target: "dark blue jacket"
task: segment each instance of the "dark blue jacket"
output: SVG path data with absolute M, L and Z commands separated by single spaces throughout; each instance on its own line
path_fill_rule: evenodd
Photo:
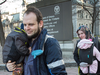
M 37 75 L 67 75 L 67 71 L 66 73 L 64 62 L 62 58 L 62 54 L 60 46 L 57 40 L 51 36 L 47 34 L 47 30 L 45 29 L 44 28 L 41 32 L 41 33 L 37 39 L 36 43 L 37 42 L 35 49 L 35 50 L 42 49 L 44 51 L 43 54 L 40 55 L 36 57 L 36 61 Z M 25 74 L 23 75 L 33 75 L 32 72 L 33 72 L 32 69 L 32 65 L 31 61 L 29 62 L 25 61 L 24 66 L 24 70 Z M 27 65 L 28 62 L 29 65 Z

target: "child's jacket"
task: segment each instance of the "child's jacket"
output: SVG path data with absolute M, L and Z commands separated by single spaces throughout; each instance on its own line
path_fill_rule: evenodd
M 25 31 L 17 27 L 16 27 L 14 31 L 13 31 L 7 36 L 3 50 L 2 54 L 3 52 L 3 63 L 7 63 L 9 59 L 10 60 L 13 62 L 14 60 L 16 63 L 17 64 L 23 61 L 24 57 L 24 56 L 29 54 L 28 45 L 28 39 L 26 33 L 25 35 Z
M 84 39 L 80 41 L 77 46 L 78 48 L 82 49 L 86 50 L 84 49 L 90 48 L 93 42 L 89 40 L 85 39 Z M 96 60 L 95 59 L 91 65 L 89 65 L 90 71 L 90 73 L 96 73 L 98 68 L 98 61 Z M 93 52 L 93 56 L 95 56 L 100 62 L 100 53 L 96 47 L 94 45 Z M 80 67 L 80 68 L 84 74 L 87 73 L 88 73 L 88 67 Z

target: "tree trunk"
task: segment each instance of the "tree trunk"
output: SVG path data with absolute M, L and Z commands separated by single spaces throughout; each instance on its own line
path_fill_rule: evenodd
M 92 21 L 92 34 L 95 34 L 93 32 L 94 25 Z M 93 20 L 92 20 L 93 21 Z
M 5 39 L 3 28 L 1 20 L 1 11 L 0 13 L 0 36 L 1 46 L 4 47 Z

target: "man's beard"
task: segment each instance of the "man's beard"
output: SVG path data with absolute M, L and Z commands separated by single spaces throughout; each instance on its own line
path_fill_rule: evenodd
M 37 37 L 39 35 L 40 31 L 39 26 L 38 29 L 36 33 L 30 36 L 28 36 L 28 39 L 32 39 Z

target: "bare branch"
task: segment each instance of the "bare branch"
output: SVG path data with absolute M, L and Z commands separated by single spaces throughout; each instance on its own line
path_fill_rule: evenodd
M 89 0 L 89 3 L 82 2 L 78 0 L 76 0 L 75 4 L 76 2 L 76 6 L 77 5 L 82 7 L 83 9 L 83 10 L 87 11 L 90 16 L 91 16 L 92 20 L 91 25 L 92 23 L 92 34 L 93 32 L 94 27 L 93 29 L 94 26 L 94 23 L 97 22 L 95 21 L 100 19 L 99 15 L 100 11 L 100 5 L 99 4 L 100 0 Z
M 93 16 L 91 12 L 86 8 L 83 6 L 83 9 L 87 11 L 90 15 L 93 19 Z
M 7 1 L 8 0 L 6 0 L 1 3 L 0 4 L 1 5 Z

